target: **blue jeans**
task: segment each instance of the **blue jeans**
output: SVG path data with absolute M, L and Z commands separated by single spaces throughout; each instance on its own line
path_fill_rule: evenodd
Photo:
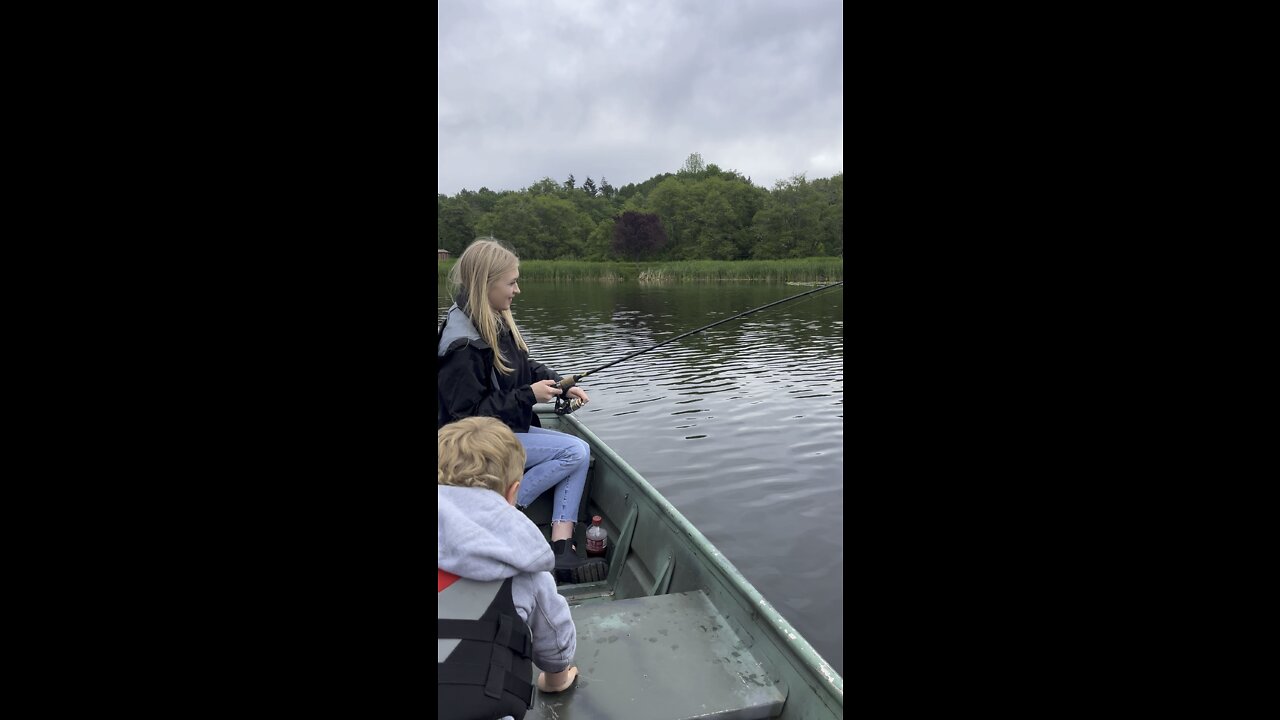
M 528 432 L 514 434 L 526 450 L 526 460 L 523 479 L 516 500 L 520 507 L 528 506 L 547 489 L 555 488 L 552 517 L 553 522 L 577 522 L 578 509 L 585 486 L 589 459 L 589 447 L 585 441 L 562 432 L 530 426 Z

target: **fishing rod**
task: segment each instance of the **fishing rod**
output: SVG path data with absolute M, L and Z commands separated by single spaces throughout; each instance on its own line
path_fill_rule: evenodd
M 576 408 L 573 404 L 576 400 L 571 401 L 567 396 L 567 391 L 576 385 L 580 381 L 588 376 L 629 359 L 667 344 L 724 323 L 767 308 L 834 287 L 843 285 L 843 280 L 773 302 L 753 309 L 742 312 L 658 343 L 645 349 L 632 353 L 614 361 L 585 373 L 564 376 L 557 385 L 562 391 L 561 395 L 556 397 L 554 411 L 558 414 L 569 414 Z

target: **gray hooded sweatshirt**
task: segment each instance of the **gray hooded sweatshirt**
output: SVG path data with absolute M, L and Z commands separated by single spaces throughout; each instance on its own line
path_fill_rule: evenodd
M 438 568 L 470 580 L 491 581 L 512 577 L 512 596 L 517 612 L 530 628 L 533 642 L 533 658 L 538 667 L 547 672 L 562 672 L 572 663 L 576 650 L 576 631 L 566 599 L 558 593 L 553 575 L 554 555 L 548 542 L 533 522 L 498 493 L 489 489 L 438 485 Z

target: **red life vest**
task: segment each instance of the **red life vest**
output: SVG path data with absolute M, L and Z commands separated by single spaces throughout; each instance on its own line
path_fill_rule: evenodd
M 442 591 L 445 589 L 460 577 L 438 568 L 438 592 Z

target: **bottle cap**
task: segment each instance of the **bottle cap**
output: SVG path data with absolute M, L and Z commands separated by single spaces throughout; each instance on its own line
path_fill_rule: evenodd
M 594 515 L 596 516 L 593 516 L 593 522 L 594 524 L 598 524 L 602 522 L 602 517 L 598 515 Z

